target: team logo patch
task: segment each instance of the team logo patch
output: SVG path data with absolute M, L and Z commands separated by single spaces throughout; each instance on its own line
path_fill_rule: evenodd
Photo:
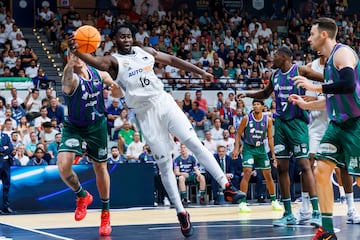
M 79 140 L 74 138 L 71 138 L 65 141 L 65 145 L 69 147 L 76 147 L 80 146 Z
M 98 154 L 101 158 L 101 156 L 105 156 L 107 153 L 107 149 L 105 148 L 99 148 L 98 150 Z
M 247 160 L 247 163 L 250 164 L 254 164 L 254 160 L 255 159 L 251 158 Z
M 285 150 L 285 146 L 283 145 L 275 145 L 274 148 L 274 152 L 277 153 L 278 153 Z

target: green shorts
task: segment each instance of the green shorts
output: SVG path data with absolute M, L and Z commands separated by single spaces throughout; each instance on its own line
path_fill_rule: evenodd
M 296 159 L 303 158 L 308 158 L 308 153 L 309 149 L 308 142 L 309 142 L 308 135 L 308 128 L 306 123 L 302 120 L 298 119 L 294 119 L 289 121 L 284 121 L 276 117 L 274 125 L 275 132 L 274 139 L 274 149 L 276 157 L 280 159 L 289 158 L 294 155 Z
M 248 144 L 244 144 L 243 151 L 243 158 L 242 163 L 243 161 L 243 167 L 259 169 L 269 169 L 271 168 L 270 161 L 266 152 L 264 145 L 257 147 Z
M 187 178 L 185 183 L 188 184 L 196 184 L 197 182 L 196 177 L 197 179 L 197 175 L 194 173 L 189 173 L 189 177 Z
M 360 117 L 356 118 L 350 119 L 342 123 L 337 123 L 333 121 L 330 122 L 322 139 L 320 145 L 316 158 L 321 159 L 327 160 L 335 163 L 339 167 L 347 169 L 350 175 L 360 176 Z
M 68 122 L 64 122 L 63 130 L 62 134 L 62 138 L 59 149 L 59 152 L 73 152 L 77 155 L 82 155 L 82 142 L 86 141 L 87 145 L 87 155 L 93 160 L 99 162 L 103 162 L 107 160 L 107 127 L 106 118 L 104 117 L 93 124 L 85 127 L 77 127 Z

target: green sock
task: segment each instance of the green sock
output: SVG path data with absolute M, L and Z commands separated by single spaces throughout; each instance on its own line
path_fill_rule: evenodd
M 334 233 L 333 221 L 333 217 L 332 213 L 322 213 L 322 226 L 326 232 L 333 233 Z
M 110 200 L 108 199 L 101 199 L 102 205 L 102 210 L 109 210 L 110 208 Z
M 78 188 L 75 192 L 78 198 L 79 197 L 85 197 L 86 196 L 86 192 L 85 191 L 80 184 L 79 190 Z
M 200 190 L 200 192 L 199 190 L 200 196 L 205 196 L 205 191 L 204 190 Z
M 241 198 L 241 203 L 246 203 L 246 197 L 242 197 L 244 198 Z
M 181 198 L 183 199 L 187 198 L 187 194 L 185 190 L 184 192 L 181 192 Z
M 283 214 L 288 215 L 292 214 L 291 203 L 291 198 L 284 198 L 282 201 L 284 205 L 285 211 L 285 213 Z
M 276 199 L 276 195 L 274 194 L 275 195 L 270 195 L 271 201 L 275 201 Z
M 318 197 L 316 196 L 310 196 L 310 200 L 312 205 L 313 211 L 319 211 L 318 201 Z

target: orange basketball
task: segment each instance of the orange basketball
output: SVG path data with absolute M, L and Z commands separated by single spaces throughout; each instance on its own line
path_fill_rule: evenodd
M 82 53 L 94 53 L 99 46 L 101 40 L 99 31 L 94 27 L 89 25 L 85 25 L 80 27 L 76 30 L 74 34 L 74 38 L 77 44 L 78 45 L 77 50 Z

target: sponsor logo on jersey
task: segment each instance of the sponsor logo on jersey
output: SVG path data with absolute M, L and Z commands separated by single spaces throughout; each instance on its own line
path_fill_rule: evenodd
M 147 65 L 143 67 L 132 71 L 130 71 L 128 76 L 131 77 L 132 77 L 145 71 L 149 71 L 152 70 L 152 65 Z
M 275 145 L 274 148 L 274 152 L 277 153 L 278 153 L 285 150 L 285 146 L 283 145 Z
M 318 152 L 321 153 L 329 153 L 327 154 L 336 153 L 337 151 L 337 147 L 335 145 L 327 143 L 323 143 L 321 144 L 320 144 Z

